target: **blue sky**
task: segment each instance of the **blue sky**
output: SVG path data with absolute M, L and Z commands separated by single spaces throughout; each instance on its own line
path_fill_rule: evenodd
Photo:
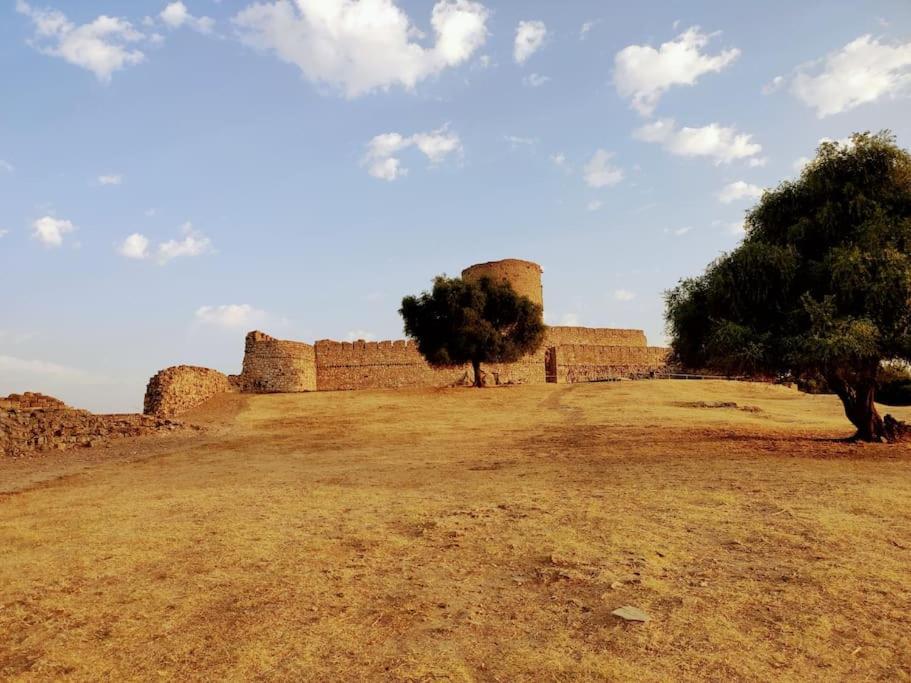
M 33 2 L 0 2 L 0 258 L 6 295 L 0 304 L 0 393 L 39 389 L 91 410 L 137 410 L 149 375 L 170 364 L 191 363 L 238 372 L 246 330 L 260 328 L 279 338 L 401 338 L 400 297 L 426 288 L 437 273 L 457 274 L 470 263 L 508 257 L 528 258 L 543 265 L 546 319 L 551 323 L 644 328 L 652 343 L 663 343 L 662 292 L 737 243 L 742 216 L 760 191 L 794 175 L 822 138 L 842 139 L 854 131 L 892 129 L 903 146 L 911 146 L 911 4 L 904 0 L 735 3 L 713 2 L 510 2 L 354 0 L 233 0 Z

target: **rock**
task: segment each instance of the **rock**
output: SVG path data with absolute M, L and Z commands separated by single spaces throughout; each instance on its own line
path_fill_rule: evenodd
M 644 611 L 632 606 L 624 606 L 617 609 L 613 610 L 612 615 L 616 616 L 626 621 L 641 622 L 647 622 L 651 619 Z

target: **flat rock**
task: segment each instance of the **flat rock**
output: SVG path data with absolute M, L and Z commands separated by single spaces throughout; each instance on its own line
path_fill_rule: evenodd
M 646 622 L 650 620 L 650 617 L 644 611 L 632 606 L 624 606 L 612 611 L 612 614 L 627 621 L 642 622 Z

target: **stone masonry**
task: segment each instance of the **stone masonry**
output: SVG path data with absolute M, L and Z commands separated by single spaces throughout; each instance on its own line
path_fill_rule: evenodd
M 471 367 L 434 368 L 427 364 L 412 341 L 348 342 L 321 340 L 314 344 L 276 339 L 258 330 L 246 335 L 242 373 L 229 377 L 213 370 L 184 366 L 166 369 L 151 379 L 146 395 L 145 412 L 165 416 L 176 415 L 198 405 L 217 393 L 235 390 L 251 393 L 293 392 L 446 386 L 471 383 Z M 541 349 L 515 363 L 482 365 L 485 384 L 528 384 L 588 382 L 639 376 L 662 371 L 666 364 L 667 350 L 648 346 L 643 330 L 626 329 L 549 326 Z M 542 268 L 537 264 L 515 258 L 473 265 L 462 272 L 462 277 L 470 281 L 485 277 L 510 283 L 516 291 L 543 306 Z
M 205 402 L 215 395 L 236 390 L 236 383 L 223 374 L 215 370 L 199 367 L 182 365 L 168 368 L 161 371 L 151 378 L 147 386 L 144 402 L 144 414 L 165 417 L 171 417 L 185 412 Z
M 75 409 L 52 397 L 28 392 L 0 398 L 0 455 L 8 457 L 19 457 L 51 450 L 65 450 L 106 445 L 110 440 L 180 429 L 182 424 L 167 419 L 137 414 L 96 415 L 84 410 Z

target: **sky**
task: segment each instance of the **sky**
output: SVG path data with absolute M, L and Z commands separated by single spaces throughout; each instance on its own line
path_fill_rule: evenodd
M 547 323 L 642 329 L 653 344 L 665 343 L 662 293 L 739 242 L 744 214 L 765 189 L 795 176 L 823 138 L 842 140 L 855 131 L 891 129 L 905 148 L 911 146 L 911 5 L 903 0 L 617 2 L 495 0 L 130 0 L 0 0 L 0 274 L 0 394 L 35 389 L 95 411 L 138 411 L 147 379 L 164 366 L 191 364 L 239 372 L 245 332 L 256 328 L 286 339 L 393 339 L 401 337 L 400 298 L 427 289 L 436 274 L 458 275 L 467 264 L 503 258 L 524 258 L 542 264 Z

